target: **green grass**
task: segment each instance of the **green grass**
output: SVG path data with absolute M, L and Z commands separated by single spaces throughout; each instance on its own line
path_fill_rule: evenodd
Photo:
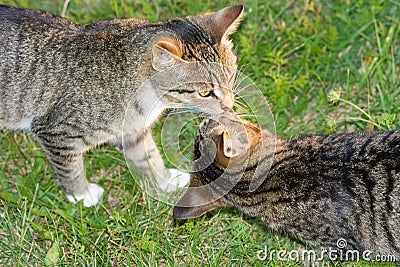
M 265 248 L 290 250 L 301 246 L 292 239 L 276 233 L 272 233 L 257 220 L 247 218 L 232 210 L 215 211 L 200 218 L 180 222 L 172 220 L 171 207 L 154 199 L 141 190 L 126 167 L 122 154 L 110 146 L 88 152 L 85 158 L 88 177 L 105 187 L 106 193 L 101 204 L 90 209 L 68 203 L 55 183 L 54 175 L 42 152 L 28 136 L 22 133 L 10 133 L 2 130 L 0 137 L 0 265 L 23 266 L 121 266 L 297 266 L 297 262 L 263 261 L 257 260 L 257 251 Z M 356 0 L 310 1 L 306 0 L 268 1 L 249 0 L 246 4 L 246 15 L 239 29 L 233 37 L 242 72 L 252 78 L 266 97 L 273 111 L 277 134 L 286 137 L 307 133 L 326 133 L 334 131 L 359 131 L 374 128 L 385 129 L 400 128 L 400 75 L 400 3 L 395 0 L 380 0 L 368 1 Z M 187 0 L 177 1 L 162 0 L 158 1 L 100 0 L 93 1 L 71 0 L 65 16 L 80 23 L 119 17 L 146 17 L 152 21 L 215 10 L 234 3 L 227 1 L 208 1 L 201 3 Z M 63 1 L 45 0 L 0 0 L 0 3 L 45 10 L 59 15 L 62 11 Z M 356 266 L 368 266 L 366 262 Z

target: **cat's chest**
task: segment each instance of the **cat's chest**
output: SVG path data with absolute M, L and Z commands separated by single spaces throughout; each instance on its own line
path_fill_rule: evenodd
M 97 145 L 105 143 L 103 142 L 108 142 L 116 144 L 119 144 L 124 137 L 129 137 L 129 139 L 135 140 L 144 134 L 146 130 L 150 128 L 155 121 L 160 117 L 165 109 L 160 107 L 154 109 L 150 112 L 146 114 L 140 114 L 133 110 L 131 111 L 128 110 L 123 121 L 123 126 L 121 130 L 120 124 L 116 121 L 107 129 L 103 130 L 99 130 L 86 137 L 86 141 L 93 145 Z
M 160 107 L 152 110 L 148 113 L 146 114 L 136 114 L 136 116 L 128 117 L 130 116 L 128 113 L 126 120 L 125 118 L 124 127 L 124 131 L 129 132 L 139 132 L 151 127 L 152 124 L 158 120 L 158 119 L 162 114 L 165 109 Z
M 153 90 L 150 90 L 145 93 L 139 96 L 138 99 L 134 100 L 127 109 L 124 120 L 123 127 L 124 134 L 127 133 L 140 133 L 152 126 L 153 123 L 157 121 L 167 107 L 156 95 Z

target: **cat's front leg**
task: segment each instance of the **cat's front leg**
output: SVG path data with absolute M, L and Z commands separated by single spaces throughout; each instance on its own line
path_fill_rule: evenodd
M 96 205 L 102 197 L 104 190 L 101 186 L 93 183 L 89 183 L 85 177 L 85 171 L 84 166 L 83 153 L 75 154 L 67 149 L 68 145 L 59 140 L 52 142 L 50 137 L 38 137 L 39 141 L 44 149 L 47 157 L 49 161 L 56 173 L 59 185 L 65 193 L 67 198 L 70 202 L 75 203 L 82 200 L 85 207 L 88 207 Z
M 190 179 L 190 175 L 183 171 L 176 169 L 170 169 L 166 168 L 160 153 L 152 137 L 151 131 L 147 131 L 143 136 L 134 142 L 124 142 L 124 150 L 125 154 L 146 177 L 155 177 L 158 185 L 160 189 L 167 192 L 171 192 L 183 187 L 189 183 Z

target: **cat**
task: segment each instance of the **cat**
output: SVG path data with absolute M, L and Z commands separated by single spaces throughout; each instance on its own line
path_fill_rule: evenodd
M 217 119 L 207 118 L 199 128 L 195 138 L 193 171 L 188 189 L 174 207 L 173 216 L 178 219 L 184 219 L 197 217 L 217 207 L 231 206 L 250 216 L 259 218 L 274 231 L 283 231 L 300 240 L 313 246 L 337 248 L 337 241 L 344 238 L 347 242 L 347 250 L 356 249 L 361 253 L 366 250 L 371 251 L 372 255 L 391 255 L 400 261 L 400 130 L 334 134 L 326 135 L 308 135 L 287 139 L 279 138 L 269 132 L 233 115 L 226 114 Z
M 105 190 L 98 185 L 90 182 L 85 178 L 83 155 L 86 151 L 104 143 L 123 145 L 127 156 L 145 176 L 155 175 L 161 190 L 172 191 L 189 181 L 189 174 L 175 169 L 167 169 L 152 138 L 151 127 L 167 108 L 180 106 L 196 108 L 207 114 L 220 114 L 233 108 L 233 93 L 232 88 L 237 65 L 232 43 L 228 38 L 238 27 L 243 11 L 242 5 L 228 7 L 212 13 L 173 19 L 158 24 L 139 19 L 117 19 L 82 25 L 76 24 L 65 19 L 45 12 L 0 5 L 0 128 L 28 131 L 42 147 L 57 176 L 58 183 L 71 203 L 82 200 L 85 208 L 98 203 Z M 214 80 L 209 83 L 171 84 L 184 76 L 190 77 L 189 82 L 202 81 L 201 74 L 212 76 Z M 214 72 L 206 67 L 187 67 L 197 62 L 213 62 L 227 67 Z M 123 126 L 124 117 L 128 120 L 127 129 Z M 149 166 L 149 157 L 154 167 Z M 166 89 L 166 85 L 176 86 Z

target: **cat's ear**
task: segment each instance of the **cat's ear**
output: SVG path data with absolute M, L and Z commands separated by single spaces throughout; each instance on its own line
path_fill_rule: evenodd
M 210 26 L 214 40 L 218 43 L 222 42 L 223 38 L 225 38 L 234 32 L 238 27 L 243 13 L 244 5 L 238 5 L 234 6 L 228 7 L 208 15 L 208 22 Z
M 246 131 L 243 135 L 238 134 L 232 137 L 231 136 L 227 131 L 224 131 L 222 140 L 223 144 L 222 149 L 223 147 L 223 154 L 228 158 L 235 158 L 240 157 L 247 153 L 249 148 L 249 142 Z
M 170 40 L 159 40 L 153 45 L 152 52 L 152 65 L 155 70 L 160 71 L 184 62 L 181 58 L 182 55 L 180 47 L 174 41 Z
M 176 219 L 184 219 L 195 218 L 200 216 L 218 207 L 223 207 L 227 206 L 221 199 L 217 200 L 213 199 L 205 190 L 204 186 L 196 187 L 189 187 L 181 198 L 176 204 L 173 209 L 173 217 Z M 191 185 L 193 185 L 193 181 L 191 181 Z

